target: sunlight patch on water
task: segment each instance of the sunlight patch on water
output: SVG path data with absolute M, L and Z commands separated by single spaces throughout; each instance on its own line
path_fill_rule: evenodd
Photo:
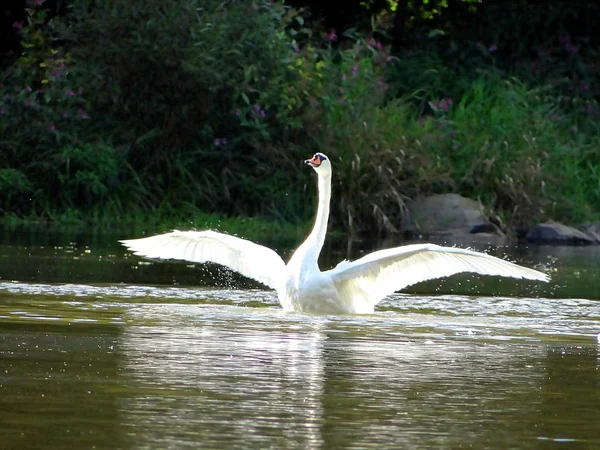
M 240 320 L 255 322 L 261 325 L 297 320 L 301 323 L 327 320 L 332 333 L 345 333 L 348 329 L 364 331 L 368 339 L 373 333 L 393 339 L 423 338 L 435 341 L 445 339 L 488 340 L 533 340 L 561 338 L 595 340 L 600 328 L 600 312 L 596 301 L 581 299 L 563 299 L 492 297 L 478 297 L 458 295 L 423 296 L 419 295 L 397 294 L 385 299 L 374 314 L 362 316 L 318 316 L 283 312 L 280 307 L 275 292 L 256 289 L 247 290 L 117 285 L 45 284 L 6 282 L 0 284 L 0 292 L 4 292 L 16 305 L 9 301 L 0 306 L 0 314 L 6 317 L 16 317 L 22 320 L 48 320 L 97 321 L 95 310 L 106 310 L 101 320 L 106 320 L 111 309 L 117 308 L 127 314 L 111 317 L 113 323 L 120 320 L 146 320 L 169 323 L 193 320 L 206 322 Z M 57 307 L 55 301 L 61 299 L 62 306 Z M 25 299 L 37 298 L 33 303 Z

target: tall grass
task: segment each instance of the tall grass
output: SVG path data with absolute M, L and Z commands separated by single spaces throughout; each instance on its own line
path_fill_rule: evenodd
M 462 96 L 433 97 L 444 85 L 435 86 L 432 92 L 422 90 L 410 92 L 401 100 L 387 101 L 377 94 L 378 84 L 371 82 L 372 95 L 358 95 L 349 101 L 356 102 L 354 114 L 348 114 L 343 101 L 332 106 L 314 132 L 324 149 L 335 155 L 338 203 L 334 205 L 336 219 L 351 229 L 377 229 L 383 232 L 395 232 L 401 224 L 406 199 L 423 193 L 456 192 L 482 200 L 484 204 L 498 213 L 520 233 L 537 221 L 549 218 L 575 223 L 598 216 L 600 204 L 598 170 L 600 142 L 593 116 L 563 107 L 564 98 L 556 95 L 551 87 L 531 88 L 514 78 L 502 78 L 493 72 L 469 80 L 461 79 Z

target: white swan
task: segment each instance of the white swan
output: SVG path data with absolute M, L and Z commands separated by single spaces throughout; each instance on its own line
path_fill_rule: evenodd
M 287 265 L 278 254 L 268 248 L 240 238 L 213 231 L 175 231 L 146 238 L 119 241 L 137 255 L 153 258 L 186 260 L 193 262 L 211 262 L 223 265 L 276 290 L 283 310 L 324 314 L 353 313 L 373 313 L 375 305 L 389 294 L 419 282 L 465 272 L 546 281 L 550 278 L 542 273 L 486 254 L 459 248 L 452 248 L 429 244 L 417 244 L 376 251 L 355 261 L 342 261 L 333 269 L 323 272 L 319 269 L 318 258 L 325 240 L 330 204 L 332 171 L 330 161 L 324 154 L 318 153 L 304 162 L 314 168 L 318 176 L 319 203 L 314 226 L 307 239 L 295 252 Z

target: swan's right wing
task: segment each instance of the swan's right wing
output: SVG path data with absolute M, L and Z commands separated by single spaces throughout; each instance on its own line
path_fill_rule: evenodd
M 493 275 L 543 281 L 548 281 L 549 277 L 545 274 L 495 257 L 487 254 L 459 248 L 438 246 L 433 244 L 416 244 L 378 251 L 352 262 L 344 261 L 328 272 L 342 296 L 358 302 L 367 302 L 374 306 L 387 295 L 419 282 L 465 272 L 471 272 L 486 275 Z
M 223 265 L 247 277 L 255 280 L 275 289 L 279 288 L 284 276 L 285 263 L 277 253 L 268 248 L 244 239 L 212 231 L 175 231 L 146 238 L 119 241 L 136 255 L 152 258 L 167 259 L 175 259 L 201 263 L 211 262 Z

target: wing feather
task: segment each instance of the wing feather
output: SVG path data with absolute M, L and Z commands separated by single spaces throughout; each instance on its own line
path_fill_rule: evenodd
M 327 273 L 332 277 L 341 295 L 358 303 L 367 302 L 374 306 L 387 295 L 419 282 L 448 276 L 463 272 L 471 272 L 484 275 L 493 275 L 542 281 L 548 281 L 549 277 L 545 274 L 495 257 L 487 254 L 459 248 L 444 247 L 431 244 L 415 244 L 374 252 L 353 262 L 344 261 Z
M 183 260 L 200 263 L 211 262 L 223 265 L 247 277 L 260 282 L 274 289 L 278 289 L 283 281 L 285 263 L 277 253 L 266 247 L 244 239 L 209 230 L 200 232 L 175 230 L 168 233 L 139 239 L 121 240 L 122 244 L 137 255 L 151 258 Z

